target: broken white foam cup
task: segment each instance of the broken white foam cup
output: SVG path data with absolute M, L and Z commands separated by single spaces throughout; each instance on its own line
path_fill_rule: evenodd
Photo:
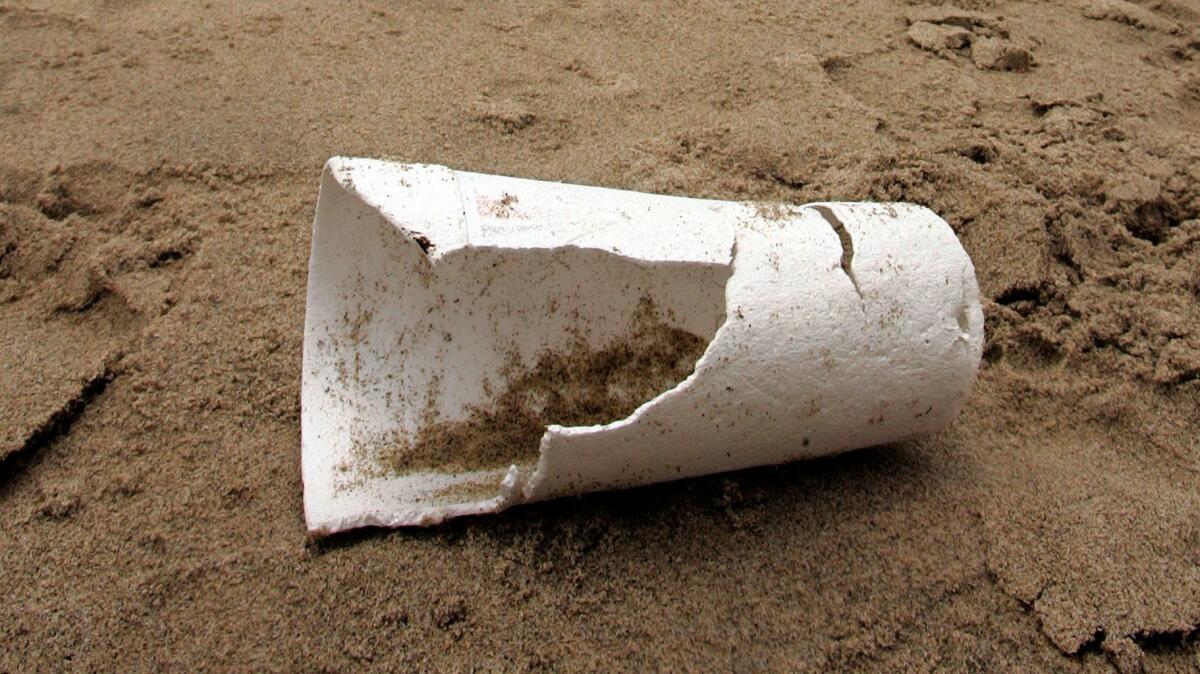
M 306 520 L 310 533 L 326 534 L 357 527 L 431 525 L 456 516 L 500 511 L 515 504 L 802 459 L 885 443 L 941 429 L 960 411 L 975 378 L 983 346 L 983 321 L 973 265 L 949 226 L 929 209 L 909 204 L 844 203 L 780 206 L 674 197 L 454 171 L 444 167 L 335 157 L 325 167 L 315 219 L 307 298 L 302 391 L 302 464 Z M 583 336 L 593 345 L 619 338 L 646 297 L 669 325 L 710 340 L 691 375 L 645 402 L 627 417 L 591 427 L 547 426 L 535 460 L 479 470 L 432 466 L 397 474 L 379 468 L 369 452 L 372 443 L 415 436 L 435 421 L 459 420 L 492 401 L 514 361 L 528 367 L 545 353 L 568 348 Z

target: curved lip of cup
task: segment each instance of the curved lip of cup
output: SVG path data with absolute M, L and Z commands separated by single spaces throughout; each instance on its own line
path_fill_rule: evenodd
M 927 209 L 909 204 L 825 203 L 794 206 L 694 199 L 453 171 L 446 167 L 335 157 L 326 164 L 315 218 L 305 326 L 301 443 L 306 521 L 310 534 L 324 535 L 362 526 L 425 526 L 463 515 L 499 512 L 515 504 L 604 489 L 619 488 L 833 453 L 936 431 L 957 415 L 973 384 L 983 348 L 983 320 L 973 266 L 949 226 Z M 620 339 L 649 298 L 663 324 L 708 341 L 690 373 L 609 423 L 586 426 L 546 425 L 536 457 L 485 465 L 428 465 L 401 471 L 382 469 L 371 444 L 413 437 L 439 420 L 457 420 L 493 399 L 512 360 L 529 366 L 540 354 L 578 342 L 582 329 L 591 343 Z

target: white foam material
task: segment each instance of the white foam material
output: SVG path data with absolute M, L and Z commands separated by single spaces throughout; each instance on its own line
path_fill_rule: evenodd
M 362 526 L 430 525 L 460 515 L 495 512 L 515 504 L 824 455 L 936 431 L 957 415 L 973 384 L 983 349 L 983 321 L 973 265 L 947 223 L 926 208 L 909 204 L 837 203 L 766 207 L 749 203 L 691 199 L 461 172 L 439 167 L 336 157 L 326 166 L 317 207 L 308 289 L 302 394 L 302 465 L 308 530 L 320 535 Z M 547 350 L 568 346 L 581 330 L 598 344 L 618 337 L 643 296 L 651 297 L 673 325 L 711 340 L 691 377 L 640 406 L 631 416 L 602 426 L 547 428 L 536 463 L 461 474 L 447 469 L 394 477 L 377 469 L 366 450 L 373 441 L 416 433 L 432 413 L 439 419 L 460 419 L 504 383 L 499 373 L 514 354 L 527 365 Z

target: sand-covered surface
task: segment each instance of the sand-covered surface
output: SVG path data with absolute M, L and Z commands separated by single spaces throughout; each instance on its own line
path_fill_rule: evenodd
M 474 3 L 0 0 L 0 671 L 647 671 L 1196 671 L 1200 666 L 1200 6 L 1195 0 L 965 1 L 957 7 L 912 2 Z M 315 544 L 305 540 L 299 473 L 299 377 L 309 231 L 322 162 L 333 154 L 386 157 L 484 172 L 716 198 L 758 200 L 906 200 L 930 206 L 952 224 L 978 267 L 989 336 L 979 383 L 960 419 L 935 437 L 803 463 L 536 505 L 427 530 L 354 534 Z

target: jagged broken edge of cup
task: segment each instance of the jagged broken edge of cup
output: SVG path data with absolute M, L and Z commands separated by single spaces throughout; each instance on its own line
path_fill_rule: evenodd
M 316 213 L 308 284 L 302 390 L 302 466 L 306 523 L 314 536 L 358 527 L 431 525 L 456 516 L 496 512 L 515 504 L 813 457 L 888 442 L 941 429 L 959 412 L 974 382 L 983 347 L 983 320 L 973 265 L 948 224 L 925 207 L 901 203 L 832 203 L 790 206 L 694 199 L 453 171 L 445 167 L 334 157 L 324 170 Z M 486 404 L 509 357 L 531 364 L 544 351 L 564 347 L 583 330 L 597 343 L 620 336 L 641 297 L 650 296 L 672 326 L 711 340 L 691 375 L 622 418 L 599 426 L 546 428 L 537 462 L 480 470 L 426 470 L 392 475 L 371 458 L 370 444 L 415 433 L 431 419 L 460 419 L 472 405 Z

